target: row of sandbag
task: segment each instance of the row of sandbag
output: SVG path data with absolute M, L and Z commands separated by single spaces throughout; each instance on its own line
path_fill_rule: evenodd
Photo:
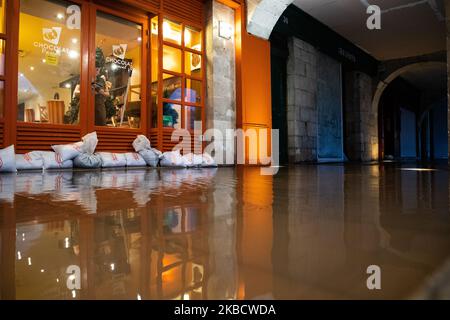
M 102 152 L 94 153 L 98 143 L 97 135 L 95 132 L 84 136 L 80 142 L 64 145 L 55 145 L 51 147 L 55 152 L 47 151 L 33 151 L 26 154 L 15 155 L 14 145 L 0 151 L 0 172 L 14 172 L 18 170 L 56 169 L 85 168 L 89 169 L 102 168 L 127 167 L 142 167 L 147 166 L 156 167 L 159 165 L 163 167 L 213 167 L 217 166 L 213 158 L 207 154 L 199 155 L 193 154 L 181 155 L 180 151 L 175 151 L 163 153 L 151 147 L 150 141 L 143 135 L 138 136 L 133 143 L 136 152 L 132 153 L 118 153 Z

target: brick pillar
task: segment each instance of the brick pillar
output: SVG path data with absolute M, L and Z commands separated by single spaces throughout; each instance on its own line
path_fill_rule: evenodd
M 288 153 L 290 162 L 317 161 L 317 134 L 318 118 L 316 98 L 317 92 L 317 73 L 316 68 L 317 52 L 313 46 L 297 38 L 291 38 L 288 43 L 289 55 L 287 66 L 287 89 L 288 103 L 287 107 L 288 133 Z

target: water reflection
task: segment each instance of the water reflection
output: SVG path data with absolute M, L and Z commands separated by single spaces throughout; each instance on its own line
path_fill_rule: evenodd
M 401 298 L 412 294 L 428 275 L 442 263 L 450 251 L 449 187 L 447 170 L 406 171 L 394 166 L 329 166 L 286 167 L 275 177 L 260 176 L 258 168 L 233 168 L 190 170 L 143 170 L 88 172 L 36 173 L 0 176 L 1 275 L 0 287 L 2 299 L 224 299 Z M 366 286 L 366 268 L 373 264 L 380 265 L 383 273 L 382 291 L 369 291 Z M 68 266 L 80 266 L 80 290 L 70 288 L 71 280 L 67 271 Z

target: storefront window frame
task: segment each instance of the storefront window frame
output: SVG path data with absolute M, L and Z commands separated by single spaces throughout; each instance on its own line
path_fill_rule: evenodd
M 6 97 L 8 92 L 6 91 L 9 86 L 8 71 L 9 59 L 8 50 L 10 29 L 7 22 L 9 14 L 9 2 L 12 0 L 4 0 L 4 7 L 5 5 L 4 11 L 3 32 L 0 32 L 0 41 L 4 42 L 4 46 L 3 74 L 0 74 L 0 83 L 3 83 L 3 94 L 0 98 L 1 99 L 0 103 L 2 107 L 0 114 L 0 122 L 3 123 L 5 118 L 5 111 L 7 105 L 7 101 Z
M 201 108 L 202 112 L 201 120 L 204 132 L 205 116 L 205 100 L 206 82 L 205 61 L 206 57 L 205 48 L 205 36 L 204 27 L 195 23 L 182 21 L 182 19 L 165 14 L 159 14 L 159 56 L 160 62 L 159 67 L 158 102 L 158 119 L 157 126 L 161 135 L 163 131 L 172 131 L 176 129 L 163 127 L 163 103 L 171 103 L 177 105 L 181 105 L 181 119 L 179 119 L 181 125 L 181 129 L 186 129 L 185 111 L 187 107 L 196 107 Z M 163 74 L 168 74 L 182 78 L 181 92 L 182 92 L 181 102 L 177 100 L 171 100 L 163 97 Z M 164 46 L 172 47 L 181 50 L 181 73 L 170 71 L 163 68 L 163 50 Z M 163 24 L 165 19 L 179 23 L 181 26 L 181 46 L 164 40 L 163 29 Z M 185 63 L 187 53 L 198 54 L 201 58 L 201 76 L 190 75 L 186 74 Z M 200 103 L 194 103 L 186 101 L 186 80 L 195 80 L 201 83 Z M 199 30 L 201 38 L 201 49 L 200 51 L 187 47 L 185 41 L 185 30 L 190 27 Z M 190 129 L 188 130 L 191 132 L 194 130 Z

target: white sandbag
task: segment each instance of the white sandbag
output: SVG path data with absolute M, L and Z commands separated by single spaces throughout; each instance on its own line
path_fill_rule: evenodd
M 41 154 L 38 152 L 33 152 L 35 151 L 24 154 L 19 154 L 15 155 L 16 166 L 17 170 L 42 170 L 44 166 L 43 160 Z
M 183 168 L 187 167 L 186 161 L 185 160 L 181 154 L 179 149 L 175 151 L 163 153 L 161 157 L 160 164 L 163 167 L 183 167 Z
M 142 135 L 138 135 L 136 139 L 134 141 L 132 145 L 133 145 L 135 151 L 138 152 L 151 149 L 151 143 L 149 139 L 146 136 Z
M 102 161 L 102 167 L 105 168 L 121 167 L 125 167 L 127 163 L 126 158 L 124 154 L 114 153 L 102 152 L 96 153 L 101 157 Z
M 57 153 L 48 151 L 40 151 L 39 153 L 41 154 L 43 161 L 44 165 L 44 169 L 68 169 L 73 168 L 73 162 L 74 161 L 70 160 L 63 161 L 61 155 Z
M 203 162 L 203 158 L 201 154 L 200 155 L 191 153 L 184 155 L 183 157 L 187 165 L 187 167 L 198 167 L 202 166 Z
M 12 172 L 16 172 L 15 152 L 14 145 L 12 145 L 8 147 L 0 150 L 0 172 L 7 172 L 11 173 Z
M 128 167 L 145 167 L 147 164 L 143 157 L 140 154 L 136 153 L 126 153 L 125 155 L 127 168 Z
M 82 138 L 83 144 L 82 149 L 82 153 L 93 154 L 94 154 L 95 151 L 98 144 L 98 140 L 97 133 L 95 132 L 93 132 L 86 135 Z
M 81 154 L 82 150 L 83 142 L 78 142 L 76 143 L 64 145 L 54 145 L 53 144 L 52 149 L 61 156 L 62 161 L 72 160 Z
M 74 164 L 74 167 L 78 168 L 93 169 L 97 168 L 101 168 L 102 164 L 102 158 L 98 155 L 96 154 L 82 153 L 73 160 Z
M 202 165 L 202 167 L 216 167 L 218 166 L 214 159 L 210 154 L 206 153 L 205 152 L 202 156 L 203 160 Z
M 162 155 L 162 154 L 159 150 L 155 149 L 146 149 L 148 150 L 143 150 L 138 153 L 143 157 L 143 158 L 148 166 L 155 167 L 157 167 L 159 163 L 160 158 Z

